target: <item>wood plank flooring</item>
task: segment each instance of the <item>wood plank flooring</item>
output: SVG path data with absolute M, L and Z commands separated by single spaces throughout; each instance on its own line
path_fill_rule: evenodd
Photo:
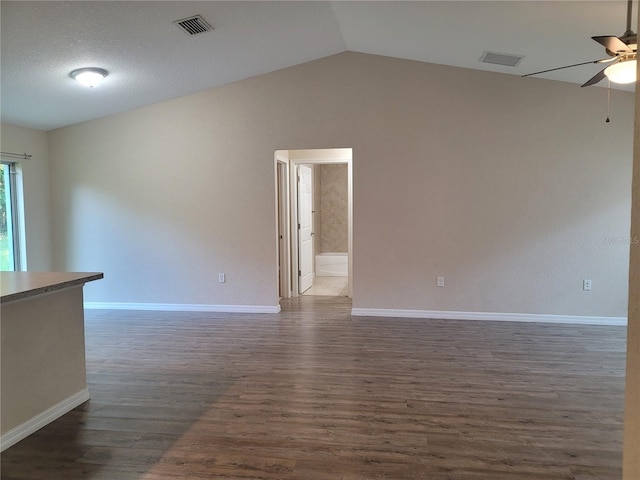
M 304 297 L 283 303 L 283 313 L 271 315 L 87 311 L 86 326 L 88 377 L 92 400 L 2 453 L 2 480 L 290 479 L 555 480 L 620 480 L 625 343 L 626 328 L 615 327 L 352 317 L 348 298 Z

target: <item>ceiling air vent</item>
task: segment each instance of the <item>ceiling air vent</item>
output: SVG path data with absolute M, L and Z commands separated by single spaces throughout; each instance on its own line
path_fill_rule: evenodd
M 500 65 L 513 67 L 517 66 L 524 57 L 524 56 L 491 52 L 485 51 L 480 58 L 480 62 Z
M 213 27 L 203 18 L 199 15 L 194 16 L 190 17 L 179 20 L 172 22 L 184 30 L 184 31 L 190 35 L 194 35 L 210 31 L 213 31 Z

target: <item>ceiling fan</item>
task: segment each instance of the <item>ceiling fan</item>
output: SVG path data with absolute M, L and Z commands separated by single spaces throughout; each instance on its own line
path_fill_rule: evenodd
M 622 36 L 595 36 L 591 38 L 600 44 L 605 47 L 606 53 L 610 56 L 607 58 L 584 62 L 550 69 L 524 75 L 525 77 L 578 66 L 590 64 L 606 64 L 607 66 L 600 71 L 580 87 L 585 87 L 597 84 L 607 76 L 611 82 L 618 83 L 634 83 L 636 79 L 637 57 L 637 35 L 631 28 L 632 4 L 632 0 L 628 0 L 626 31 Z

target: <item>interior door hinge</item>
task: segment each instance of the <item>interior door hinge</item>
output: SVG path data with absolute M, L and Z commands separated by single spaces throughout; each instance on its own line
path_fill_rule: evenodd
M 298 224 L 298 229 L 302 228 L 301 227 L 301 225 L 299 222 Z
M 301 270 L 299 270 L 298 273 L 299 277 L 301 277 Z

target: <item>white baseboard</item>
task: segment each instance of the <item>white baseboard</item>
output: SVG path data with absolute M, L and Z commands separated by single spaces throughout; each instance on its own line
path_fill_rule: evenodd
M 84 302 L 84 309 L 122 310 L 164 311 L 201 312 L 228 313 L 280 313 L 280 305 L 270 306 L 248 305 L 220 305 L 198 304 L 176 304 L 154 303 L 132 303 L 110 302 Z
M 558 323 L 573 324 L 619 326 L 627 326 L 627 317 L 580 316 L 537 314 L 507 313 L 473 312 L 447 311 L 412 310 L 394 309 L 352 308 L 352 316 L 390 317 L 403 318 L 411 318 L 465 320 L 498 321 L 525 322 Z
M 50 423 L 87 401 L 90 397 L 89 390 L 86 388 L 51 407 L 25 422 L 11 429 L 0 437 L 0 451 L 3 451 Z

